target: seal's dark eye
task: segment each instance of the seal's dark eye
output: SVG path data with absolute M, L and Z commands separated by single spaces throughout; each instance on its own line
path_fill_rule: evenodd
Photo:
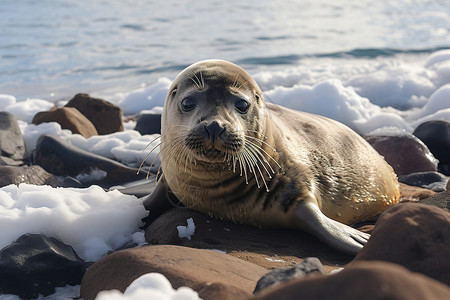
M 236 101 L 235 106 L 238 111 L 238 112 L 242 113 L 246 113 L 248 110 L 250 106 L 249 102 L 243 99 L 239 99 L 241 100 Z
M 187 112 L 192 110 L 196 107 L 197 103 L 198 102 L 194 99 L 192 98 L 185 98 L 181 103 L 181 107 L 183 111 Z

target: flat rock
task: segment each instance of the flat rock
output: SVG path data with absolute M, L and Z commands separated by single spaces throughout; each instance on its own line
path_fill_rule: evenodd
M 74 107 L 64 107 L 60 108 L 55 108 L 49 111 L 41 112 L 37 113 L 33 118 L 32 123 L 37 125 L 46 122 L 55 122 L 61 125 L 61 128 L 70 130 L 74 134 L 79 134 L 86 138 L 93 136 L 98 135 L 98 133 L 95 127 L 90 120 L 89 120 L 79 111 Z
M 145 232 L 146 240 L 151 244 L 159 244 L 180 245 L 188 247 L 207 249 L 217 249 L 231 255 L 266 268 L 284 268 L 293 266 L 302 262 L 304 257 L 318 257 L 323 264 L 327 272 L 346 264 L 353 258 L 340 253 L 319 241 L 316 237 L 298 230 L 278 229 L 264 230 L 254 227 L 238 224 L 209 217 L 201 213 L 184 208 L 175 208 L 166 212 L 149 225 Z M 188 218 L 192 218 L 195 226 L 195 233 L 188 239 L 179 237 L 177 226 L 187 226 Z
M 231 296 L 239 297 L 231 299 L 244 299 L 250 297 L 258 279 L 268 271 L 267 269 L 216 251 L 195 249 L 184 247 L 163 245 L 165 246 L 147 246 L 114 252 L 91 266 L 84 275 L 81 286 L 81 297 L 86 300 L 95 298 L 98 292 L 105 290 L 117 289 L 123 292 L 130 283 L 141 275 L 152 272 L 162 273 L 169 281 L 175 289 L 184 286 L 190 287 L 198 292 L 202 299 L 227 299 Z
M 277 299 L 294 300 L 298 299 L 319 300 L 327 299 L 340 300 L 377 300 L 381 299 L 398 300 L 450 299 L 450 288 L 444 284 L 433 279 L 418 273 L 411 272 L 401 266 L 385 262 L 365 262 L 359 261 L 346 268 L 337 274 L 325 276 L 312 276 L 305 279 L 296 280 L 264 291 L 254 296 L 251 300 L 267 300 Z
M 124 130 L 122 120 L 122 112 L 121 108 L 111 103 L 101 99 L 91 97 L 86 94 L 78 94 L 65 105 L 67 107 L 74 107 L 83 114 L 86 118 L 90 120 L 97 130 L 98 134 L 103 135 L 112 133 Z
M 422 188 L 415 186 L 413 186 L 403 183 L 400 182 L 400 189 L 401 201 L 419 201 L 419 200 L 427 198 L 436 194 L 437 193 L 433 191 L 428 189 Z
M 395 263 L 403 266 L 414 272 L 419 272 L 431 277 L 444 283 L 450 286 L 450 261 L 447 256 L 450 252 L 450 213 L 441 209 L 431 206 L 422 204 L 405 203 L 394 206 L 382 213 L 375 226 L 370 239 L 362 250 L 357 255 L 352 263 L 360 261 L 367 261 L 380 260 Z
M 37 165 L 31 166 L 0 166 L 0 187 L 2 187 L 11 184 L 19 185 L 21 183 L 25 183 L 37 185 L 49 185 L 55 187 L 59 185 L 59 180 L 53 175 L 47 172 L 41 167 Z
M 88 265 L 77 255 L 71 247 L 61 242 L 54 238 L 50 238 L 40 234 L 25 234 L 20 237 L 12 244 L 4 248 L 0 252 L 0 294 L 14 294 L 27 299 L 36 297 L 40 294 L 47 295 L 54 293 L 54 288 L 69 285 L 79 285 Z
M 23 165 L 28 159 L 26 152 L 25 143 L 20 129 L 16 119 L 13 115 L 7 112 L 0 112 L 0 165 L 11 165 L 16 166 Z
M 39 138 L 34 155 L 34 161 L 48 172 L 60 176 L 76 176 L 78 180 L 87 185 L 96 184 L 106 187 L 145 178 L 146 175 L 142 173 L 137 174 L 137 169 L 126 166 L 118 162 L 89 152 L 72 145 L 58 138 L 44 135 Z
M 393 168 L 396 174 L 399 175 L 409 174 L 414 172 L 437 171 L 437 161 L 426 145 L 418 138 L 412 135 L 403 135 L 399 136 L 366 136 L 365 138 L 385 159 Z

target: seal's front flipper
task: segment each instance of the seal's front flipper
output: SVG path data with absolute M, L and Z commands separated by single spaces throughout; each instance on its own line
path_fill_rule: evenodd
M 298 222 L 301 229 L 314 235 L 322 241 L 332 247 L 347 254 L 356 255 L 362 248 L 370 237 L 370 235 L 362 232 L 349 226 L 329 218 L 323 214 L 315 204 L 307 202 L 302 202 L 296 209 L 295 214 L 296 222 Z
M 151 194 L 144 199 L 143 204 L 145 208 L 149 211 L 149 216 L 141 220 L 145 223 L 141 228 L 145 229 L 155 220 L 166 211 L 174 206 L 173 199 L 169 198 L 169 194 L 171 194 L 170 189 L 165 179 L 164 175 L 162 175 L 155 188 Z

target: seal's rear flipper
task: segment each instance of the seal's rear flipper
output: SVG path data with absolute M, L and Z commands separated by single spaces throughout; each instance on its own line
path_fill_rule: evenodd
M 175 197 L 171 191 L 165 179 L 164 175 L 162 175 L 155 188 L 153 191 L 143 202 L 145 209 L 149 211 L 149 215 L 141 220 L 145 223 L 140 229 L 145 229 L 162 214 L 169 209 L 178 205 L 175 203 L 179 203 L 178 199 L 172 199 Z
M 351 255 L 356 255 L 363 247 L 371 236 L 368 234 L 360 231 L 337 221 L 331 219 L 324 215 L 316 205 L 310 202 L 304 202 L 299 204 L 295 212 L 295 219 L 299 224 L 299 228 L 312 234 L 328 245 L 344 253 Z

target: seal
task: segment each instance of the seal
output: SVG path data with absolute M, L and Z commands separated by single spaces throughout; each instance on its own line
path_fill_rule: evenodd
M 360 136 L 345 125 L 327 118 L 289 109 L 264 101 L 263 94 L 255 81 L 245 70 L 230 62 L 219 60 L 207 60 L 191 65 L 178 75 L 171 86 L 165 101 L 162 116 L 160 149 L 162 176 L 153 192 L 143 203 L 153 218 L 170 206 L 168 200 L 172 194 L 185 206 L 215 217 L 264 228 L 293 228 L 309 232 L 336 249 L 349 254 L 357 254 L 370 236 L 353 228 L 348 225 L 373 217 L 399 200 L 399 189 L 396 174 L 380 155 Z

